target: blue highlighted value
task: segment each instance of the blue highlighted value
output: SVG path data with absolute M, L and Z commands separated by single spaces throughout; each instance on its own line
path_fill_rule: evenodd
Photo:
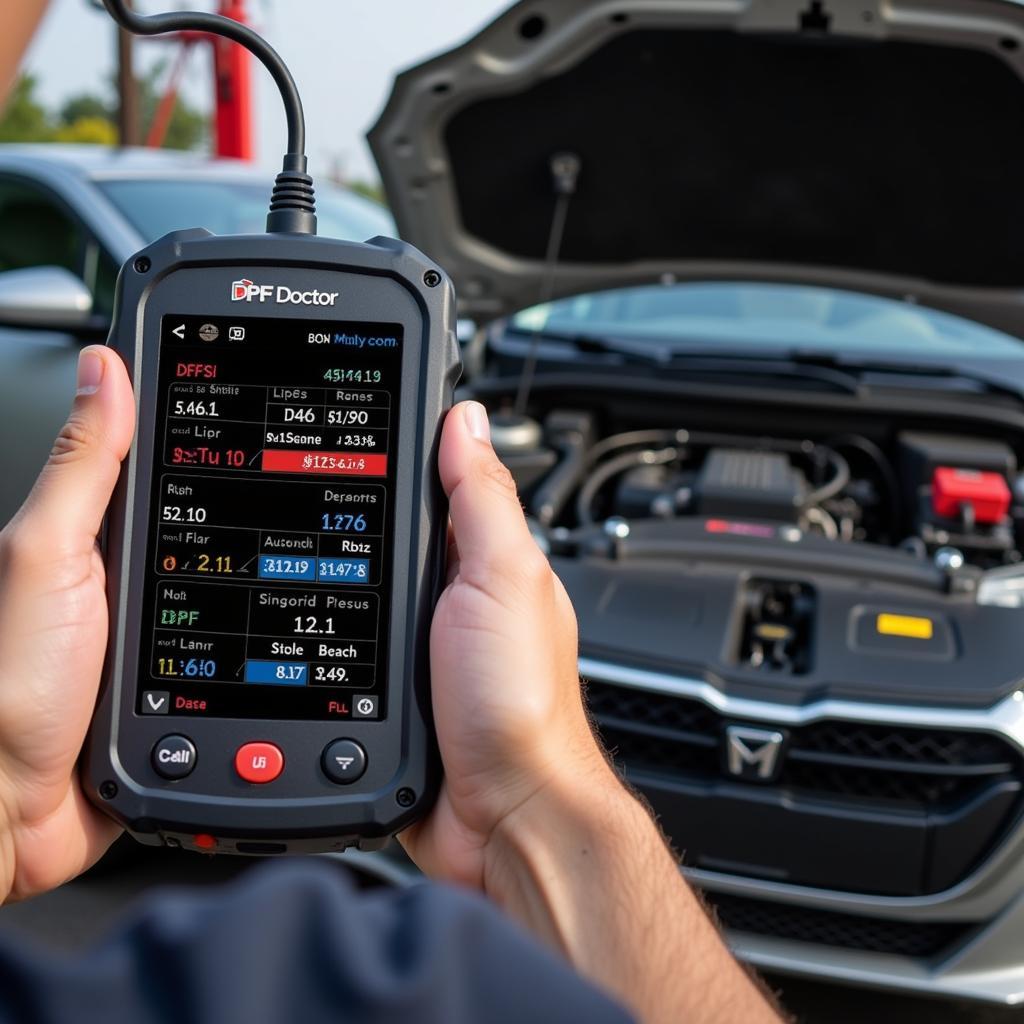
M 250 660 L 245 663 L 245 682 L 252 683 L 278 685 L 303 686 L 307 684 L 308 678 L 308 665 L 304 663 L 257 661 Z
M 317 582 L 336 583 L 364 584 L 370 581 L 369 559 L 337 558 L 318 558 L 317 563 Z
M 259 569 L 258 576 L 262 579 L 316 581 L 316 563 L 314 559 L 302 557 L 286 557 L 262 555 L 259 560 Z

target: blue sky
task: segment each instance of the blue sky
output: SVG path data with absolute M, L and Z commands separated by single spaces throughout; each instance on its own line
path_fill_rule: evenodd
M 251 19 L 289 63 L 305 102 L 312 172 L 322 173 L 337 165 L 349 177 L 377 177 L 363 136 L 385 102 L 394 73 L 465 39 L 509 5 L 505 0 L 441 0 L 435 3 L 410 0 L 249 0 Z M 43 98 L 54 105 L 73 93 L 98 89 L 114 68 L 114 32 L 107 16 L 84 0 L 52 0 L 46 18 L 27 55 L 24 66 L 38 77 Z M 270 167 L 279 163 L 285 140 L 283 117 L 274 87 L 259 64 L 254 69 L 257 103 L 257 148 L 260 162 Z M 185 92 L 194 103 L 209 107 L 211 91 L 208 63 L 204 55 L 192 54 Z M 143 67 L 174 52 L 167 44 L 148 39 L 137 46 L 138 61 Z M 176 0 L 135 0 L 141 14 L 190 6 Z M 212 10 L 212 0 L 193 0 L 197 9 Z

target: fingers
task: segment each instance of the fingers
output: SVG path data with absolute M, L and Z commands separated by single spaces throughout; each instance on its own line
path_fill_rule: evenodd
M 454 407 L 447 417 L 443 429 L 439 454 L 439 468 L 443 487 L 449 497 L 452 531 L 458 549 L 460 572 L 482 578 L 520 568 L 528 570 L 546 564 L 528 529 L 511 474 L 498 459 L 490 442 L 486 410 L 478 402 L 464 402 Z
M 134 400 L 126 369 L 117 354 L 103 346 L 90 346 L 81 352 L 78 368 L 78 390 L 68 419 L 58 435 L 48 460 L 18 517 L 20 526 L 28 525 L 33 536 L 43 538 L 54 553 L 89 551 L 94 543 L 134 431 Z

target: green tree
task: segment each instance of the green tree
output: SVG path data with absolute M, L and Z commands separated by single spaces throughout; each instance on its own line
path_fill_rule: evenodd
M 0 142 L 41 142 L 54 141 L 116 145 L 118 141 L 116 95 L 112 85 L 102 93 L 82 93 L 68 98 L 57 112 L 49 112 L 36 96 L 37 82 L 33 76 L 21 75 L 13 90 L 7 104 L 0 115 Z M 174 149 L 195 149 L 203 145 L 208 137 L 209 117 L 178 96 L 162 146 Z M 153 120 L 163 94 L 166 64 L 158 63 L 137 80 L 140 116 L 144 136 Z
M 72 123 L 59 126 L 53 136 L 55 142 L 113 146 L 117 144 L 118 138 L 117 128 L 109 118 L 101 117 L 79 116 Z
M 37 142 L 52 141 L 54 130 L 50 115 L 36 96 L 37 81 L 32 75 L 22 74 L 18 79 L 5 106 L 0 114 L 0 142 Z
M 116 123 L 116 111 L 112 100 L 93 94 L 86 93 L 71 97 L 62 105 L 59 115 L 62 124 L 68 126 L 82 119 L 104 118 L 112 123 Z
M 386 205 L 386 199 L 382 185 L 378 182 L 371 182 L 360 180 L 353 180 L 346 183 L 351 190 L 372 200 L 382 205 Z
M 209 117 L 187 103 L 178 95 L 163 143 L 164 148 L 187 150 L 199 148 L 206 142 L 209 130 Z M 139 104 L 143 136 L 152 123 L 164 91 L 164 84 L 166 77 L 166 60 L 156 63 L 143 77 L 138 80 Z
M 112 100 L 90 93 L 84 93 L 68 98 L 60 108 L 59 119 L 53 138 L 58 142 L 113 146 L 117 144 L 118 134 Z

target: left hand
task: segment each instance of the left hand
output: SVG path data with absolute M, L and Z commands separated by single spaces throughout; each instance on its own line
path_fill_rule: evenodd
M 94 707 L 104 659 L 108 625 L 104 567 L 95 541 L 134 430 L 134 401 L 125 366 L 113 351 L 94 345 L 80 354 L 77 397 L 35 486 L 21 510 L 0 533 L 0 902 L 28 897 L 55 887 L 93 865 L 119 833 L 118 826 L 86 801 L 78 781 L 76 765 Z

